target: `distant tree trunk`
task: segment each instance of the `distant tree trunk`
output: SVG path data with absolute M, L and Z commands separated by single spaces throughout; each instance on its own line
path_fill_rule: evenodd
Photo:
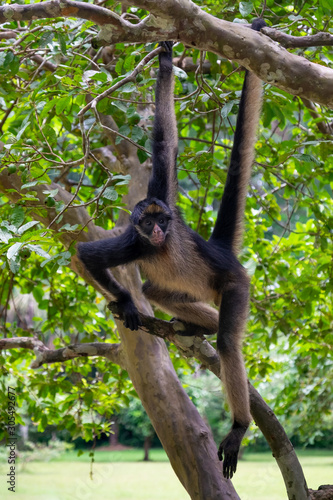
M 119 427 L 117 417 L 114 417 L 111 426 L 111 433 L 109 437 L 109 445 L 112 446 L 117 446 L 119 443 Z
M 151 443 L 152 437 L 150 436 L 146 436 L 144 442 L 144 461 L 149 461 L 149 452 L 151 447 Z
M 28 441 L 28 437 L 29 429 L 28 425 L 20 425 L 20 433 L 23 444 L 25 444 L 26 441 Z

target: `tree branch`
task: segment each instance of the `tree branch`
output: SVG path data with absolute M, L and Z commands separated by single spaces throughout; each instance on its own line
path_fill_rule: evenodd
M 190 0 L 161 0 L 157 2 L 150 0 L 123 0 L 122 3 L 149 10 L 151 14 L 137 24 L 133 24 L 105 8 L 90 4 L 68 0 L 53 0 L 53 1 L 27 5 L 12 4 L 0 7 L 0 23 L 15 20 L 28 20 L 58 17 L 75 17 L 92 21 L 98 24 L 101 28 L 96 41 L 101 45 L 109 45 L 115 43 L 148 43 L 166 40 L 176 40 L 195 48 L 212 52 L 232 60 L 249 69 L 264 81 L 280 88 L 293 95 L 297 95 L 333 108 L 333 70 L 324 66 L 310 62 L 302 57 L 290 53 L 263 34 L 247 28 L 246 26 L 218 19 L 203 11 Z
M 279 43 L 286 48 L 301 48 L 305 47 L 326 46 L 333 46 L 333 37 L 330 33 L 326 32 L 320 32 L 314 35 L 302 36 L 295 36 L 289 35 L 283 32 L 273 28 L 269 27 L 263 27 L 262 32 L 273 40 Z
M 25 5 L 17 4 L 6 5 L 0 8 L 0 23 L 4 23 L 14 21 L 32 21 L 38 19 L 61 17 L 75 17 L 88 20 L 94 22 L 99 25 L 107 24 L 112 25 L 115 29 L 124 27 L 130 24 L 119 16 L 106 8 L 86 3 L 69 0 L 54 0 L 45 2 Z
M 9 338 L 0 340 L 0 350 L 19 348 L 32 349 L 36 355 L 35 361 L 31 364 L 31 368 L 38 368 L 44 364 L 67 361 L 79 357 L 101 356 L 105 357 L 114 363 L 119 365 L 125 369 L 124 358 L 122 355 L 122 348 L 120 344 L 113 344 L 98 342 L 69 345 L 63 348 L 55 350 L 48 349 L 40 340 L 30 337 L 20 337 L 18 338 Z
M 78 116 L 81 116 L 87 112 L 92 106 L 96 111 L 96 107 L 99 101 L 100 101 L 111 94 L 124 85 L 129 82 L 134 82 L 137 75 L 144 69 L 145 65 L 153 59 L 156 55 L 165 50 L 161 47 L 158 47 L 145 56 L 139 63 L 132 72 L 123 79 L 93 99 L 83 108 L 82 108 L 78 114 Z M 137 147 L 141 147 L 138 144 Z
M 316 121 L 317 119 L 316 125 L 321 133 L 325 135 L 332 136 L 333 132 L 333 124 L 332 122 L 328 123 L 322 120 L 320 115 L 318 113 L 314 104 L 310 101 L 308 99 L 302 98 L 302 101 L 304 105 L 308 108 L 311 115 Z

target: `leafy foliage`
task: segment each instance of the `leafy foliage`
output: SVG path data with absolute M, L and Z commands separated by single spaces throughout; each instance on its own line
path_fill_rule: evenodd
M 0 39 L 0 303 L 3 333 L 9 337 L 35 335 L 58 348 L 77 341 L 118 341 L 100 296 L 69 268 L 75 250 L 66 235 L 77 238 L 85 226 L 75 214 L 68 223 L 66 215 L 84 207 L 96 225 L 109 230 L 126 206 L 123 200 L 130 179 L 118 166 L 126 147 L 125 136 L 138 145 L 137 155 L 142 164 L 149 158 L 155 61 L 147 65 L 134 83 L 127 83 L 97 105 L 98 112 L 111 120 L 116 139 L 91 110 L 80 124 L 78 113 L 86 104 L 87 96 L 97 96 L 131 72 L 152 46 L 116 44 L 107 56 L 92 51 L 89 40 L 97 34 L 94 25 L 73 19 L 33 20 L 29 26 L 9 21 L 2 29 L 13 30 L 13 39 Z M 323 420 L 328 428 L 333 426 L 330 411 L 332 403 L 332 292 L 333 162 L 331 137 L 321 133 L 319 124 L 332 122 L 333 110 L 316 108 L 316 113 L 310 112 L 297 97 L 292 98 L 277 88 L 267 85 L 253 177 L 246 212 L 246 227 L 242 260 L 252 277 L 251 313 L 245 348 L 250 378 L 260 384 L 275 411 L 300 429 L 303 442 L 315 442 L 322 432 Z M 235 65 L 208 53 L 210 74 L 176 72 L 176 109 L 180 140 L 179 175 L 180 187 L 179 203 L 188 224 L 207 238 L 211 232 L 225 180 L 242 78 Z M 125 372 L 105 360 L 77 360 L 35 371 L 28 367 L 34 357 L 30 352 L 13 351 L 0 354 L 0 366 L 3 374 L 0 407 L 5 408 L 5 381 L 17 386 L 19 423 L 23 414 L 31 415 L 39 430 L 52 423 L 69 430 L 74 435 L 92 439 L 109 430 L 109 416 L 127 403 L 132 388 Z M 298 36 L 327 31 L 331 10 L 328 0 L 307 4 L 268 1 L 265 13 L 267 22 Z M 197 4 L 212 14 L 230 21 L 246 23 L 261 11 L 261 2 L 219 2 L 215 0 L 197 0 Z M 326 46 L 295 51 L 320 65 L 332 66 L 332 51 Z M 187 55 L 198 63 L 202 55 L 179 44 L 175 50 L 176 56 Z M 71 201 L 67 205 L 53 182 L 60 184 L 70 193 Z M 187 363 L 171 348 L 177 369 Z M 112 141 L 112 155 L 108 162 L 101 152 Z M 147 13 L 132 7 L 130 13 L 141 18 Z M 105 4 L 120 14 L 120 6 L 108 0 Z M 36 61 L 34 55 L 42 56 L 44 63 Z

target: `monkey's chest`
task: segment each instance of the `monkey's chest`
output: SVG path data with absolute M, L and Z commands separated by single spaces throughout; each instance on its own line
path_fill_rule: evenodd
M 167 248 L 146 260 L 140 262 L 140 267 L 145 277 L 160 288 L 169 291 L 184 293 L 188 294 L 198 300 L 202 300 L 208 302 L 214 300 L 215 294 L 212 288 L 213 277 L 211 269 L 204 262 L 193 245 L 187 245 L 184 241 L 182 247 L 175 245 L 171 251 Z

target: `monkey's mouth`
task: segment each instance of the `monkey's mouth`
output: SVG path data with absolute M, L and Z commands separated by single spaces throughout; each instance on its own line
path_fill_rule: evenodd
M 152 236 L 151 239 L 151 243 L 155 246 L 161 246 L 163 245 L 165 241 L 165 237 L 164 234 L 157 234 L 159 235 Z

